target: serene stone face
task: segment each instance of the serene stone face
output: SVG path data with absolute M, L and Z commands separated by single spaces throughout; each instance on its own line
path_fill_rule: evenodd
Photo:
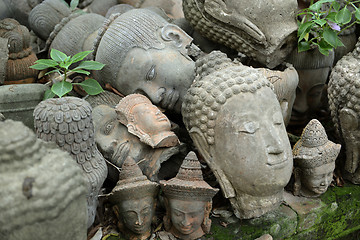
M 328 163 L 321 166 L 310 169 L 304 169 L 302 172 L 302 179 L 301 177 L 302 184 L 302 188 L 305 188 L 305 191 L 309 191 L 311 193 L 315 195 L 319 195 L 325 193 L 329 185 L 331 184 L 333 176 L 333 172 L 335 168 L 335 162 L 330 162 L 332 163 Z
M 170 210 L 171 212 L 172 231 L 175 232 L 176 236 L 181 237 L 182 235 L 186 235 L 186 239 L 191 238 L 191 235 L 198 232 L 198 231 L 202 231 L 201 226 L 204 219 L 205 209 L 205 202 L 203 201 L 190 200 L 169 199 Z
M 118 74 L 119 78 L 114 80 L 110 84 L 121 92 L 126 95 L 133 93 L 140 93 L 145 95 L 155 104 L 165 109 L 173 110 L 180 112 L 183 97 L 193 81 L 195 72 L 195 63 L 187 56 L 181 54 L 178 50 L 168 47 L 161 49 L 150 49 L 146 50 L 139 48 L 135 48 L 129 51 L 123 63 L 119 69 Z
M 128 229 L 136 234 L 143 234 L 151 230 L 151 220 L 153 216 L 154 212 L 154 201 L 153 197 L 148 196 L 143 198 L 138 199 L 126 200 L 120 202 L 118 206 L 119 206 L 120 214 L 125 225 L 127 229 Z
M 165 131 L 170 131 L 171 126 L 170 122 L 166 116 L 155 106 L 151 104 L 138 104 L 132 108 L 132 114 L 134 115 L 135 123 L 139 128 L 150 135 Z
M 322 94 L 328 76 L 330 71 L 329 67 L 324 68 L 304 70 L 298 70 L 299 77 L 299 81 L 298 86 L 296 92 L 296 96 L 293 108 L 292 114 L 290 122 L 291 125 L 301 125 L 306 123 L 309 117 L 309 114 L 312 113 L 319 108 Z

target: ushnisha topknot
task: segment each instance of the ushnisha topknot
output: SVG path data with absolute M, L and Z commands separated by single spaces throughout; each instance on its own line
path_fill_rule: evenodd
M 324 128 L 318 120 L 312 119 L 306 126 L 304 129 L 300 139 L 295 145 L 293 149 L 293 153 L 294 161 L 295 165 L 304 168 L 313 168 L 321 166 L 325 164 L 335 162 L 341 148 L 341 144 L 336 144 L 330 141 L 329 141 Z
M 189 152 L 185 158 L 176 177 L 169 180 L 168 181 L 162 180 L 160 182 L 161 187 L 164 192 L 165 196 L 171 199 L 187 199 L 203 201 L 211 201 L 212 197 L 218 192 L 218 189 L 212 187 L 207 183 L 203 179 L 200 162 L 194 152 Z
M 133 158 L 127 157 L 124 162 L 121 171 L 119 175 L 119 180 L 116 186 L 112 191 L 107 197 L 109 201 L 115 204 L 121 201 L 134 199 L 139 198 L 144 198 L 145 196 L 149 196 L 153 197 L 158 193 L 159 184 L 155 182 L 151 182 L 143 173 Z
M 127 96 L 120 100 L 116 107 L 116 111 L 118 114 L 118 119 L 122 124 L 127 125 L 129 121 L 133 121 L 135 120 L 132 113 L 131 112 L 133 107 L 139 104 L 148 104 L 152 105 L 152 102 L 145 96 L 141 94 L 131 94 Z

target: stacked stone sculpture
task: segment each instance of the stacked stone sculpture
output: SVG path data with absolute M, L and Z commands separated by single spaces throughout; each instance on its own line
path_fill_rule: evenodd
M 94 129 L 91 116 L 92 110 L 90 105 L 84 100 L 73 97 L 62 97 L 64 98 L 50 99 L 40 102 L 34 110 L 34 124 L 36 133 L 39 138 L 49 142 L 54 142 L 62 149 L 69 153 L 82 169 L 88 184 L 87 194 L 88 214 L 88 227 L 90 227 L 94 220 L 98 203 L 98 195 L 101 187 L 107 175 L 107 168 L 105 160 L 97 148 L 94 139 Z
M 295 195 L 299 195 L 307 197 L 316 197 L 326 192 L 327 189 L 331 183 L 333 178 L 333 172 L 335 168 L 335 161 L 341 149 L 341 144 L 336 144 L 328 140 L 328 138 L 324 128 L 318 120 L 313 119 L 306 125 L 299 141 L 294 145 L 293 154 L 295 170 L 295 182 L 294 191 Z
M 80 240 L 86 239 L 86 226 L 87 222 L 86 205 L 86 182 L 82 172 L 69 154 L 57 148 L 55 144 L 47 143 L 37 138 L 33 131 L 20 122 L 6 120 L 0 122 L 0 183 L 1 187 L 0 196 L 0 239 L 17 240 L 43 240 L 48 239 L 61 240 L 65 239 Z

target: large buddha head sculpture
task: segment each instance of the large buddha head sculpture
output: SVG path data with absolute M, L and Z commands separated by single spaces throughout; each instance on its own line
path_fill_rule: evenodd
M 159 15 L 153 11 L 146 9 L 134 9 L 119 15 L 113 15 L 105 22 L 103 27 L 100 31 L 94 47 L 95 60 L 107 64 L 104 68 L 96 73 L 97 80 L 103 84 L 108 83 L 120 92 L 125 95 L 133 93 L 140 93 L 147 96 L 154 104 L 166 109 L 180 112 L 182 101 L 187 89 L 189 88 L 194 78 L 195 64 L 188 55 L 187 47 L 191 44 L 192 38 L 181 29 L 175 25 L 169 23 Z
M 114 210 L 119 220 L 118 225 L 120 229 L 127 239 L 147 239 L 151 233 L 151 224 L 155 209 L 155 200 L 159 187 L 158 183 L 149 181 L 145 175 L 143 175 L 139 167 L 131 157 L 128 157 L 125 161 L 119 176 L 119 180 L 116 186 L 107 197 L 114 206 Z
M 139 137 L 140 141 L 141 141 L 154 148 L 163 147 L 169 147 L 177 145 L 179 141 L 177 137 L 174 133 L 170 131 L 171 127 L 170 121 L 168 119 L 155 105 L 153 105 L 149 99 L 143 95 L 139 94 L 130 94 L 121 100 L 116 107 L 117 112 L 119 121 L 127 127 L 129 132 Z
M 200 162 L 198 160 L 194 152 L 190 152 L 185 158 L 176 177 L 169 180 L 163 180 L 159 182 L 165 195 L 164 199 L 167 211 L 164 220 L 165 229 L 170 232 L 178 238 L 183 239 L 197 239 L 209 232 L 211 225 L 211 220 L 208 218 L 212 207 L 212 198 L 218 191 L 218 189 L 213 188 L 207 183 L 203 179 Z
M 292 170 L 292 157 L 290 144 L 287 135 L 279 103 L 273 91 L 271 83 L 258 71 L 252 68 L 221 59 L 221 55 L 215 52 L 210 54 L 197 62 L 198 76 L 186 95 L 182 111 L 184 123 L 195 145 L 214 173 L 220 183 L 224 196 L 230 200 L 235 214 L 238 218 L 247 219 L 259 216 L 278 207 L 283 198 L 283 189 L 289 181 Z
M 297 0 L 276 0 L 270 1 L 256 0 L 252 1 L 242 0 L 183 0 L 183 8 L 185 17 L 194 28 L 204 36 L 215 42 L 223 44 L 228 47 L 241 52 L 268 67 L 272 68 L 282 63 L 288 54 L 295 48 L 297 25 L 296 20 L 297 4 Z
M 294 191 L 295 195 L 301 195 L 307 197 L 316 197 L 326 192 L 327 189 L 332 182 L 333 174 L 335 167 L 335 161 L 341 149 L 341 145 L 329 141 L 324 128 L 318 120 L 314 119 L 308 123 L 304 129 L 300 139 L 295 145 L 293 149 L 293 154 L 295 169 L 295 182 Z

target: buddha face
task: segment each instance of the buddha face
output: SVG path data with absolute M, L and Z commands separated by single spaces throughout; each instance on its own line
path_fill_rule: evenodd
M 142 158 L 142 154 L 146 154 L 146 152 L 143 144 L 139 142 L 138 138 L 134 136 L 128 132 L 127 128 L 118 121 L 117 116 L 115 109 L 105 105 L 101 105 L 93 108 L 93 119 L 95 130 L 95 141 L 99 149 L 106 158 L 117 165 L 121 166 L 126 157 L 129 155 L 137 160 Z M 119 159 L 121 159 L 119 163 Z
M 154 104 L 166 109 L 180 112 L 183 98 L 187 90 L 190 86 L 194 78 L 195 72 L 195 63 L 187 56 L 182 55 L 179 50 L 167 46 L 163 49 L 151 49 L 145 50 L 141 48 L 134 48 L 129 51 L 120 68 L 118 74 L 119 78 L 113 83 L 111 83 L 114 87 L 126 95 L 133 93 L 139 93 L 147 96 Z
M 301 180 L 302 184 L 302 189 L 303 187 L 305 188 L 316 195 L 319 195 L 325 193 L 333 178 L 333 172 L 335 168 L 335 162 L 331 162 L 315 168 L 307 169 L 306 170 L 302 172 Z
M 252 196 L 270 196 L 275 194 L 281 192 L 290 179 L 292 168 L 292 156 L 291 149 L 284 124 L 280 107 L 275 95 L 270 88 L 264 87 L 254 93 L 248 92 L 233 96 L 227 100 L 218 113 L 215 126 L 215 144 L 209 147 L 213 159 L 216 159 L 216 163 L 222 170 L 236 191 L 245 193 Z
M 331 68 L 319 68 L 321 69 L 301 70 L 298 71 L 299 77 L 299 83 L 296 92 L 296 96 L 292 112 L 290 123 L 292 125 L 302 125 L 308 122 L 309 114 L 310 114 L 317 110 L 320 106 L 322 93 L 328 76 Z
M 197 201 L 193 200 L 189 201 L 176 199 L 169 199 L 170 210 L 171 214 L 171 221 L 173 226 L 173 230 L 177 237 L 181 237 L 181 235 L 188 235 L 198 233 L 198 231 L 202 231 L 201 226 L 204 219 L 205 210 L 205 206 L 206 202 L 202 201 Z
M 151 230 L 151 222 L 154 212 L 154 201 L 152 197 L 148 196 L 140 199 L 120 201 L 119 206 L 120 215 L 122 216 L 122 220 L 124 224 L 128 229 L 137 234 L 143 234 Z
M 171 127 L 170 121 L 168 119 L 157 107 L 151 104 L 136 104 L 132 109 L 132 113 L 136 122 L 134 123 L 146 133 L 150 135 L 165 131 L 170 131 Z

